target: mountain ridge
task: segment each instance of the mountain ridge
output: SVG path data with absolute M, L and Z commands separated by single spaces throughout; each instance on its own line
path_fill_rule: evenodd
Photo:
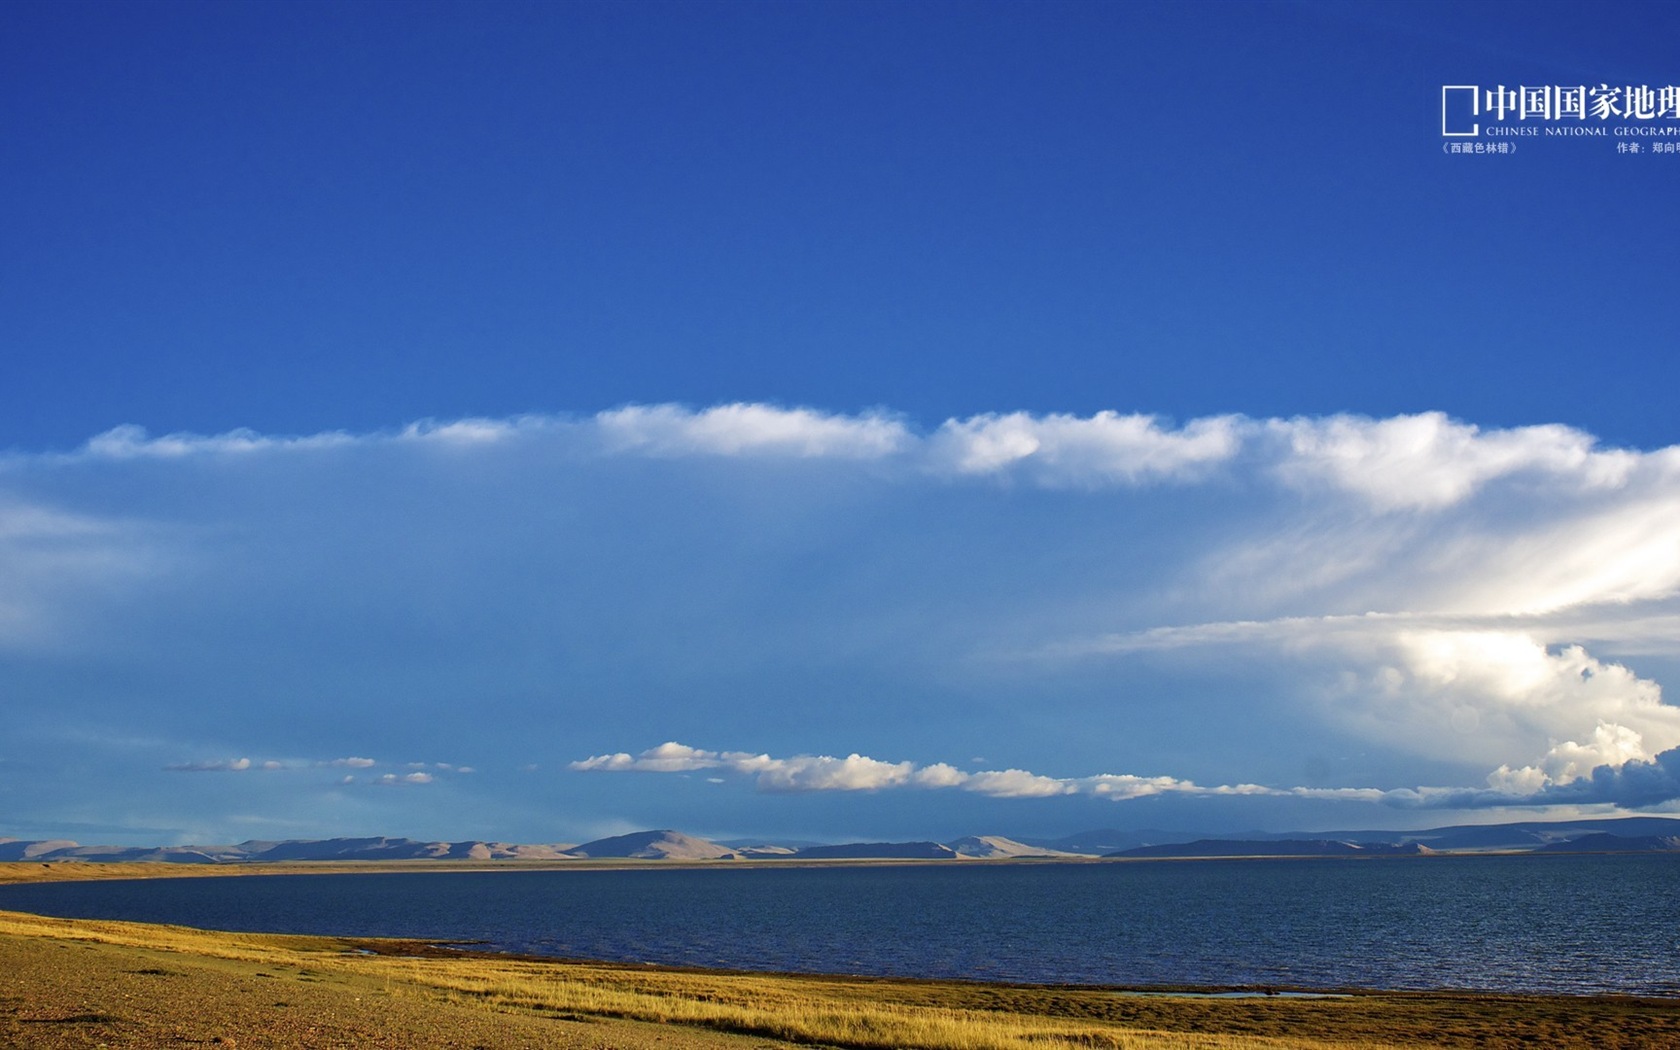
M 636 832 L 582 843 L 523 844 L 481 840 L 431 841 L 382 836 L 346 837 L 312 840 L 251 840 L 227 845 L 121 846 L 83 845 L 68 839 L 26 840 L 0 837 L 0 862 L 152 862 L 198 864 L 226 864 L 345 860 L 528 860 L 639 859 L 682 861 L 736 859 L 1003 859 L 1101 857 L 1367 856 L 1438 853 L 1513 852 L 1680 852 L 1680 817 L 1625 817 L 1452 826 L 1408 831 L 1350 831 L 1299 833 L 1247 833 L 1226 836 L 1149 831 L 1099 830 L 1056 839 L 989 835 L 960 837 L 947 842 L 921 841 L 749 846 L 729 846 L 670 829 Z

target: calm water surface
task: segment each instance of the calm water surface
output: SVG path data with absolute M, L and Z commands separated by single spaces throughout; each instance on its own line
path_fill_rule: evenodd
M 228 930 L 411 937 L 551 956 L 748 969 L 1113 985 L 1283 985 L 1320 988 L 1461 989 L 1680 996 L 1680 858 L 1657 855 L 1184 862 L 797 868 L 758 862 L 737 868 L 403 873 L 153 880 L 0 886 L 0 908 L 63 916 L 161 922 Z

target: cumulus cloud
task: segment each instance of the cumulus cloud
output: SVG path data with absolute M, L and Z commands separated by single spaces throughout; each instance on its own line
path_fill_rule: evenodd
M 1553 641 L 1577 628 L 1572 622 L 1531 621 L 1526 628 L 1489 629 L 1485 618 L 1395 614 L 1367 614 L 1358 616 L 1288 618 L 1166 627 L 1051 648 L 1052 658 L 1155 652 L 1188 658 L 1283 663 L 1310 694 L 1312 676 L 1318 675 L 1319 711 L 1332 722 L 1366 740 L 1426 758 L 1448 757 L 1472 765 L 1497 766 L 1488 783 L 1502 797 L 1527 797 L 1587 775 L 1599 767 L 1614 769 L 1680 745 L 1680 709 L 1664 701 L 1661 685 L 1616 662 L 1597 659 L 1581 643 Z
M 1664 702 L 1660 686 L 1619 664 L 1596 659 L 1580 644 L 1549 646 L 1528 631 L 1402 629 L 1390 634 L 1343 640 L 1343 658 L 1368 670 L 1347 670 L 1330 696 L 1330 714 L 1369 737 L 1408 747 L 1420 754 L 1449 754 L 1471 762 L 1508 766 L 1513 755 L 1541 770 L 1549 781 L 1567 781 L 1600 764 L 1616 765 L 1680 745 L 1680 709 Z
M 786 759 L 773 759 L 763 755 L 753 756 L 742 763 L 741 771 L 755 774 L 761 791 L 847 791 L 876 790 L 901 786 L 908 782 L 914 770 L 909 762 L 883 762 L 854 753 L 842 758 L 823 756 L 802 756 Z
M 1595 767 L 1589 774 L 1546 786 L 1532 798 L 1539 804 L 1609 804 L 1629 808 L 1645 807 L 1680 799 L 1680 748 L 1673 748 L 1645 760 L 1632 760 L 1616 765 L 1608 764 Z
M 373 759 L 361 757 L 348 757 L 312 763 L 316 767 L 370 770 L 385 764 L 410 771 L 406 773 L 389 772 L 369 775 L 362 778 L 360 782 L 377 785 L 388 786 L 418 785 L 436 782 L 440 776 L 463 776 L 472 774 L 477 771 L 471 766 L 438 761 L 414 761 L 403 763 L 382 763 Z M 353 774 L 346 774 L 339 782 L 346 785 L 357 783 L 359 779 Z
M 910 761 L 888 762 L 853 753 L 844 758 L 804 755 L 782 758 L 747 752 L 709 752 L 672 741 L 633 755 L 622 752 L 591 757 L 568 764 L 573 771 L 678 773 L 717 768 L 753 778 L 758 790 L 770 792 L 871 791 L 899 788 L 952 789 L 1001 798 L 1038 798 L 1081 794 L 1118 800 L 1170 793 L 1191 795 L 1285 793 L 1252 785 L 1202 787 L 1191 781 L 1164 776 L 1150 777 L 1108 774 L 1077 778 L 1053 778 L 1018 769 L 966 772 L 943 762 L 920 766 Z
M 1045 797 L 1078 793 L 1076 783 L 1035 774 L 1019 769 L 1004 770 L 967 773 L 953 770 L 950 780 L 939 785 L 995 797 L 1014 798 Z
M 1237 416 L 1200 418 L 1177 430 L 1163 427 L 1157 417 L 1104 411 L 1087 418 L 1058 414 L 1035 416 L 1023 413 L 981 415 L 962 420 L 947 420 L 927 441 L 927 455 L 935 467 L 963 475 L 1021 474 L 1046 484 L 1088 486 L 1192 477 L 1235 456 L 1250 425 Z
M 172 459 L 204 454 L 238 454 L 279 449 L 310 450 L 345 446 L 359 440 L 350 434 L 335 432 L 297 437 L 281 437 L 266 435 L 247 429 L 239 429 L 211 436 L 182 433 L 152 436 L 141 426 L 124 424 L 89 439 L 80 451 L 84 458 L 109 460 L 154 459 Z
M 708 751 L 669 741 L 634 756 L 624 753 L 596 756 L 569 764 L 572 769 L 580 771 L 629 771 L 675 773 L 719 769 L 755 777 L 762 791 L 834 791 L 873 790 L 907 784 L 914 770 L 910 763 L 884 763 L 855 754 L 842 758 L 823 756 L 802 756 L 780 760 L 761 753 Z
M 1674 748 L 1647 759 L 1632 759 L 1621 763 L 1596 766 L 1584 774 L 1556 782 L 1537 766 L 1516 770 L 1501 768 L 1488 776 L 1486 787 L 1430 787 L 1381 791 L 1374 800 L 1402 808 L 1444 809 L 1580 807 L 1586 806 L 1640 809 L 1680 801 L 1680 748 Z
M 1299 798 L 1365 803 L 1405 809 L 1463 809 L 1597 805 L 1643 807 L 1680 799 L 1680 746 L 1647 759 L 1619 727 L 1604 727 L 1595 749 L 1567 743 L 1563 748 L 1576 763 L 1612 753 L 1620 760 L 1558 774 L 1534 766 L 1519 770 L 1502 767 L 1488 775 L 1486 786 L 1352 787 L 1272 786 L 1250 783 L 1203 785 L 1179 777 L 1104 773 L 1070 778 L 1053 777 L 1018 769 L 967 772 L 945 763 L 886 762 L 859 755 L 776 758 L 763 754 L 706 751 L 670 742 L 635 755 L 615 752 L 569 763 L 572 771 L 678 773 L 699 770 L 721 770 L 753 779 L 761 792 L 879 791 L 893 789 L 956 790 L 1009 800 L 1085 796 L 1118 802 L 1162 796 Z
M 1460 502 L 1495 478 L 1526 473 L 1549 475 L 1579 489 L 1610 489 L 1624 484 L 1640 459 L 1636 454 L 1621 450 L 1597 450 L 1593 437 L 1559 424 L 1486 431 L 1434 412 L 1377 420 L 1353 416 L 1269 421 L 1265 432 L 1287 443 L 1287 453 L 1278 458 L 1274 469 L 1286 482 L 1303 487 L 1324 485 L 1358 494 L 1382 510 L 1432 510 Z
M 718 406 L 697 412 L 675 405 L 629 406 L 597 415 L 594 422 L 609 448 L 657 456 L 704 455 L 771 455 L 813 458 L 874 459 L 891 455 L 910 443 L 910 433 L 900 421 L 877 415 L 849 417 L 800 408 L 789 409 L 759 404 L 740 403 Z
M 967 477 L 1011 475 L 1055 487 L 1129 486 L 1160 479 L 1197 480 L 1215 469 L 1242 461 L 1296 490 L 1348 493 L 1381 511 L 1435 512 L 1466 501 L 1493 482 L 1518 477 L 1574 495 L 1615 492 L 1645 474 L 1680 474 L 1680 449 L 1651 452 L 1599 448 L 1593 436 L 1560 424 L 1489 430 L 1432 412 L 1381 419 L 1352 416 L 1263 420 L 1237 415 L 1202 417 L 1173 428 L 1157 416 L 1100 411 L 1086 417 L 1059 413 L 988 413 L 946 420 L 929 432 L 919 432 L 902 419 L 879 411 L 854 415 L 755 403 L 730 403 L 697 410 L 676 404 L 630 405 L 584 417 L 547 415 L 419 421 L 393 431 L 355 435 L 340 431 L 281 437 L 240 429 L 214 435 L 179 433 L 155 436 L 135 424 L 116 427 L 89 440 L 76 454 L 44 457 L 52 461 L 167 459 L 271 451 L 322 454 L 351 447 L 386 444 L 492 448 L 518 436 L 545 436 L 557 442 L 618 455 L 757 457 L 897 461 L 915 472 Z
M 686 772 L 701 769 L 718 768 L 726 763 L 717 752 L 704 751 L 673 742 L 668 742 L 634 756 L 623 752 L 597 756 L 572 763 L 570 768 L 582 771 L 618 771 L 633 770 L 657 772 Z
M 165 767 L 166 771 L 177 772 L 242 772 L 254 768 L 251 761 L 248 757 L 230 760 L 218 760 L 173 764 Z M 270 764 L 265 762 L 261 768 L 268 768 Z
M 431 784 L 434 780 L 433 775 L 423 772 L 415 772 L 401 775 L 392 773 L 383 774 L 371 781 L 371 783 L 382 786 L 398 786 Z

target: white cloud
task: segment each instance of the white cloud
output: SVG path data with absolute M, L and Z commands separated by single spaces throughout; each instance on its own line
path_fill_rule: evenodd
M 1001 770 L 962 774 L 947 786 L 990 796 L 1012 798 L 1048 797 L 1078 793 L 1080 782 L 1067 781 L 1031 773 L 1020 769 Z
M 1272 786 L 1250 783 L 1206 786 L 1178 777 L 1106 773 L 1061 779 L 1018 769 L 966 772 L 944 763 L 883 762 L 853 753 L 843 760 L 825 756 L 800 756 L 784 759 L 745 752 L 709 752 L 670 742 L 636 756 L 625 753 L 597 756 L 568 764 L 573 771 L 685 772 L 695 768 L 718 769 L 754 778 L 760 792 L 882 791 L 891 789 L 954 790 L 1003 799 L 1040 799 L 1082 795 L 1117 802 L 1172 795 L 1207 798 L 1266 797 L 1340 801 L 1409 809 L 1572 808 L 1584 805 L 1658 806 L 1680 800 L 1680 747 L 1647 758 L 1640 744 L 1622 727 L 1600 726 L 1589 745 L 1566 743 L 1547 756 L 1548 767 L 1498 768 L 1486 776 L 1486 786 L 1348 787 Z M 689 756 L 684 765 L 657 756 L 679 752 Z
M 330 432 L 299 437 L 280 437 L 265 435 L 246 429 L 238 429 L 213 436 L 179 433 L 153 437 L 141 426 L 129 424 L 116 427 L 90 439 L 79 452 L 80 457 L 108 460 L 157 459 L 175 459 L 198 455 L 242 454 L 260 451 L 322 449 L 352 445 L 360 439 L 343 432 Z
M 569 768 L 578 771 L 623 771 L 637 769 L 636 760 L 631 754 L 621 752 L 596 756 L 570 763 Z M 651 767 L 639 767 L 645 769 Z
M 624 753 L 596 756 L 571 764 L 571 768 L 579 770 L 600 770 L 611 771 L 634 770 L 658 772 L 685 772 L 702 769 L 717 768 L 725 763 L 717 753 L 698 750 L 673 742 L 668 742 L 634 756 Z
M 1374 669 L 1344 680 L 1338 698 L 1340 716 L 1353 720 L 1368 737 L 1413 748 L 1419 755 L 1444 754 L 1488 765 L 1539 764 L 1553 777 L 1566 779 L 1602 764 L 1616 765 L 1680 745 L 1680 709 L 1664 703 L 1660 686 L 1621 665 L 1597 660 L 1578 644 L 1549 647 L 1527 632 L 1478 630 L 1402 630 L 1390 638 L 1368 639 Z
M 1445 545 L 1439 604 L 1468 612 L 1535 614 L 1594 604 L 1622 604 L 1661 599 L 1680 592 L 1680 477 L 1647 482 L 1610 500 L 1596 501 L 1529 523 L 1497 523 L 1497 527 L 1481 526 L 1473 533 L 1463 529 Z
M 1282 669 L 1299 696 L 1317 696 L 1321 717 L 1368 742 L 1426 759 L 1445 758 L 1483 768 L 1497 767 L 1493 778 L 1513 789 L 1573 779 L 1599 767 L 1616 768 L 1680 745 L 1680 708 L 1664 702 L 1661 685 L 1621 664 L 1597 659 L 1581 644 L 1565 641 L 1574 625 L 1568 620 L 1435 616 L 1412 614 L 1370 614 L 1202 624 L 1151 630 L 1050 647 L 1042 655 L 1058 660 L 1153 652 L 1190 663 L 1239 661 Z
M 1202 788 L 1190 781 L 1167 776 L 1146 777 L 1127 774 L 1099 774 L 1075 780 L 1082 792 L 1114 800 L 1127 800 L 1171 793 L 1182 793 L 1199 795 L 1245 793 L 1233 787 Z
M 431 774 L 422 772 L 415 772 L 402 775 L 391 773 L 382 774 L 370 782 L 380 786 L 424 785 L 432 783 L 435 779 Z
M 1277 461 L 1276 472 L 1289 483 L 1304 487 L 1327 485 L 1360 495 L 1382 510 L 1434 510 L 1463 501 L 1494 478 L 1532 472 L 1563 479 L 1572 487 L 1599 489 L 1621 486 L 1638 463 L 1638 455 L 1621 450 L 1597 451 L 1592 436 L 1558 424 L 1486 431 L 1434 412 L 1376 420 L 1353 416 L 1269 421 L 1267 431 L 1286 440 L 1289 452 Z
M 967 781 L 970 775 L 946 763 L 935 763 L 917 768 L 912 775 L 912 782 L 917 786 L 929 788 L 946 788 L 959 787 Z
M 173 772 L 239 772 L 246 771 L 252 768 L 251 760 L 247 758 L 240 758 L 231 760 L 218 760 L 177 764 L 166 766 L 165 770 Z
M 755 777 L 761 790 L 788 792 L 802 791 L 867 790 L 901 786 L 908 782 L 914 769 L 910 763 L 884 763 L 855 754 L 842 758 L 826 756 L 802 756 L 780 760 L 761 753 L 705 751 L 670 741 L 634 756 L 624 753 L 596 756 L 570 764 L 570 768 L 580 771 L 632 771 L 674 773 L 719 769 Z
M 1601 767 L 1619 768 L 1631 762 L 1645 762 L 1652 757 L 1643 734 L 1625 726 L 1599 721 L 1587 743 L 1568 740 L 1551 748 L 1543 759 L 1540 767 L 1551 782 L 1563 784 L 1590 775 L 1594 769 Z
M 1651 762 L 1656 756 L 1647 752 L 1646 743 L 1640 734 L 1624 726 L 1600 722 L 1585 745 L 1571 739 L 1555 745 L 1536 763 L 1515 768 L 1503 764 L 1486 778 L 1489 788 L 1496 792 L 1519 797 L 1543 797 L 1550 791 L 1602 772 L 1613 773 L 1631 765 L 1635 766 Z
M 548 423 L 541 417 L 517 417 L 503 420 L 473 418 L 443 422 L 429 420 L 411 424 L 400 431 L 398 438 L 403 441 L 465 446 L 488 445 L 503 441 L 526 429 L 540 429 Z
M 1285 793 L 1252 785 L 1202 787 L 1193 782 L 1166 776 L 1143 777 L 1110 773 L 1078 778 L 1054 778 L 1019 769 L 966 772 L 943 762 L 920 766 L 908 761 L 886 762 L 854 753 L 844 758 L 806 755 L 784 758 L 746 752 L 713 752 L 669 742 L 633 756 L 625 752 L 595 756 L 568 764 L 573 771 L 646 772 L 671 773 L 717 768 L 753 778 L 759 790 L 771 792 L 874 791 L 897 788 L 952 789 L 1001 798 L 1039 798 L 1080 794 L 1119 800 L 1171 793 L 1193 795 Z
M 785 409 L 767 405 L 739 403 L 719 406 L 696 412 L 676 405 L 630 406 L 596 415 L 594 422 L 609 448 L 664 457 L 700 454 L 721 455 L 767 455 L 806 458 L 875 459 L 891 455 L 909 443 L 910 434 L 901 422 L 879 415 L 849 417 L 802 409 Z
M 1058 414 L 1035 416 L 1023 413 L 979 415 L 963 420 L 947 420 L 927 442 L 927 454 L 935 467 L 961 475 L 988 475 L 1020 472 L 1044 484 L 1091 487 L 1193 477 L 1231 458 L 1238 451 L 1247 424 L 1238 417 L 1213 417 L 1196 420 L 1177 430 L 1163 428 L 1155 417 L 1104 411 L 1087 418 Z
M 339 431 L 280 437 L 240 428 L 215 435 L 180 433 L 156 436 L 130 423 L 91 438 L 75 454 L 6 455 L 6 463 L 155 459 L 265 451 L 320 453 L 373 444 L 428 444 L 491 449 L 518 435 L 547 435 L 557 442 L 660 457 L 699 455 L 853 459 L 899 458 L 925 469 L 962 476 L 1018 472 L 1049 485 L 1127 486 L 1157 478 L 1192 480 L 1245 456 L 1292 488 L 1353 493 L 1380 510 L 1436 511 L 1467 500 L 1494 480 L 1521 477 L 1577 494 L 1613 492 L 1652 469 L 1671 475 L 1680 468 L 1680 448 L 1647 453 L 1598 447 L 1593 436 L 1559 424 L 1488 430 L 1434 412 L 1380 419 L 1351 416 L 1259 420 L 1237 415 L 1201 417 L 1174 429 L 1152 415 L 1100 411 L 1084 417 L 1067 414 L 991 413 L 948 419 L 925 435 L 883 411 L 851 415 L 754 403 L 730 403 L 697 410 L 674 404 L 629 405 L 581 419 L 558 415 L 418 421 L 395 430 L 357 435 Z
M 756 774 L 760 789 L 770 791 L 867 791 L 898 787 L 908 784 L 914 769 L 909 762 L 884 762 L 853 753 L 843 758 L 824 756 L 803 756 L 787 759 L 773 759 L 760 755 L 738 763 L 735 768 Z

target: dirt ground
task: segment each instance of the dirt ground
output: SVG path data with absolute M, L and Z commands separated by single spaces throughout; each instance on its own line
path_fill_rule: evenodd
M 310 1050 L 516 1050 L 520 1048 L 568 1050 L 779 1050 L 792 1044 L 688 1028 L 593 1018 L 549 1018 L 497 1012 L 475 1006 L 445 1002 L 363 978 L 119 946 L 35 937 L 0 936 L 0 1046 L 17 1050 L 68 1050 L 72 1048 L 306 1048 Z

